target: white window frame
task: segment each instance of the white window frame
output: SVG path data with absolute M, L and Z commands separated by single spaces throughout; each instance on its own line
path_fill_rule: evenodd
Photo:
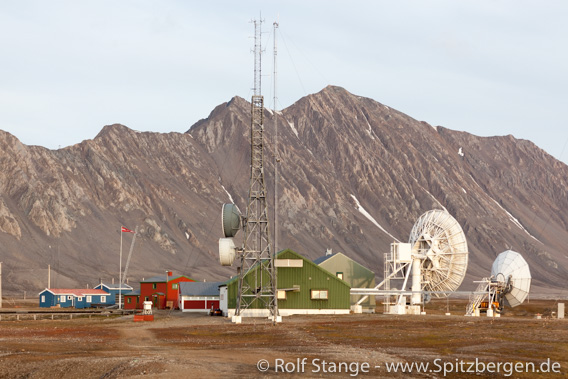
M 73 300 L 73 296 L 72 295 L 68 295 L 67 298 L 67 300 Z
M 77 299 L 77 301 L 83 301 L 83 296 L 78 296 Z
M 326 289 L 312 289 L 310 298 L 313 300 L 328 300 L 328 290 Z
M 66 296 L 65 295 L 61 295 L 60 298 L 60 302 L 65 302 L 66 300 Z
M 336 275 L 339 279 L 344 280 L 344 276 L 343 272 L 337 272 Z
M 45 295 L 42 295 L 41 298 L 41 302 L 44 303 L 45 301 Z
M 92 297 L 91 295 L 87 295 L 86 297 L 86 301 L 87 303 L 91 303 L 92 301 Z
M 106 297 L 105 295 L 101 295 L 100 299 L 101 303 L 105 303 L 106 301 Z

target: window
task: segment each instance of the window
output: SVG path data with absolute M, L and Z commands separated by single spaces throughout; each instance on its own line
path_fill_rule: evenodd
M 42 303 L 45 302 L 45 295 L 42 295 L 41 297 L 41 301 Z
M 82 296 L 78 296 L 77 301 L 83 301 L 83 297 Z
M 68 300 L 72 300 L 73 298 L 73 296 L 72 295 L 68 295 L 67 298 Z
M 86 295 L 86 301 L 87 303 L 91 303 L 92 301 L 92 296 L 88 295 L 87 297 Z
M 132 298 L 128 297 L 127 299 L 127 303 L 130 304 L 132 303 Z
M 336 275 L 339 279 L 343 280 L 344 279 L 343 272 L 337 272 Z
M 313 290 L 312 288 L 311 293 L 311 299 L 314 300 L 327 300 L 328 298 L 328 290 Z
M 277 293 L 277 299 L 280 300 L 286 300 L 287 297 L 286 292 L 287 291 L 282 290 L 278 290 Z
M 60 298 L 60 302 L 65 302 L 66 300 L 66 296 L 65 295 L 61 295 Z
M 172 289 L 177 290 L 179 288 L 179 284 L 177 283 L 173 283 L 172 285 Z
M 105 303 L 106 301 L 106 296 L 102 295 L 100 299 L 101 299 L 101 303 Z
M 145 301 L 149 301 L 149 297 L 147 295 L 145 298 Z
M 156 289 L 157 288 L 157 284 L 155 283 L 153 283 L 152 286 L 153 289 Z

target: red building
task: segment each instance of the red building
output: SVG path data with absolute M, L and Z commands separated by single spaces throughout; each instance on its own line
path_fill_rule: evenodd
M 184 275 L 174 276 L 169 271 L 167 276 L 156 276 L 140 281 L 140 290 L 131 292 L 124 295 L 125 300 L 124 305 L 124 309 L 143 309 L 143 301 L 152 301 L 154 307 L 158 309 L 163 309 L 170 308 L 179 309 L 178 299 L 180 282 L 194 282 L 194 280 Z

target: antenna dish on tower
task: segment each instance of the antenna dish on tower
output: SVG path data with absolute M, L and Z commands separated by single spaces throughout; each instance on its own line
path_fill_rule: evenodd
M 223 234 L 225 238 L 232 238 L 237 234 L 241 227 L 241 214 L 238 208 L 235 204 L 231 203 L 227 203 L 222 205 L 222 226 Z
M 232 238 L 219 238 L 219 259 L 222 266 L 230 266 L 233 264 L 236 254 L 236 246 Z

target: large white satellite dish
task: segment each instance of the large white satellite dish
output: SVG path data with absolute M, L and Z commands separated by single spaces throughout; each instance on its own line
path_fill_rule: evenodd
M 464 232 L 456 219 L 446 211 L 437 209 L 426 212 L 416 221 L 410 234 L 409 241 L 412 248 L 412 257 L 420 259 L 421 290 L 431 292 L 437 297 L 447 296 L 449 292 L 456 291 L 463 281 L 468 266 L 468 247 Z M 413 291 L 419 290 L 414 284 L 413 279 Z M 413 278 L 416 270 L 413 266 Z
M 511 250 L 507 250 L 499 254 L 493 264 L 491 270 L 491 277 L 495 280 L 506 283 L 506 288 L 504 292 L 504 300 L 508 306 L 515 307 L 521 304 L 527 297 L 530 291 L 531 279 L 531 274 L 528 264 L 521 254 Z

